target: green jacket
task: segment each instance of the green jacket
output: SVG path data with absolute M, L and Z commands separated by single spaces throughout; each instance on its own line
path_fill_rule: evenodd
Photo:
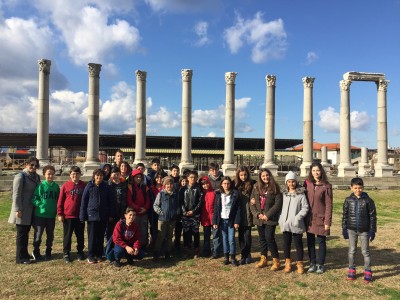
M 57 204 L 58 198 L 60 191 L 59 185 L 54 181 L 49 184 L 45 179 L 37 186 L 35 191 L 34 196 L 32 201 L 35 208 L 35 216 L 39 217 L 48 218 L 55 218 L 57 211 Z

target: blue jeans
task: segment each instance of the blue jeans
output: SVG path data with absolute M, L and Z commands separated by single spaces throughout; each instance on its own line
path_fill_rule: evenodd
M 120 246 L 116 244 L 115 246 L 114 244 L 114 255 L 115 259 L 119 261 L 122 257 L 124 257 L 128 260 L 131 260 L 136 259 L 140 260 L 144 257 L 143 252 L 140 248 L 138 255 L 129 255 L 125 249 Z
M 358 237 L 360 237 L 362 254 L 364 258 L 364 267 L 367 271 L 371 269 L 371 263 L 369 247 L 369 239 L 368 232 L 364 232 L 360 233 L 353 230 L 348 230 L 349 238 L 349 249 L 348 253 L 349 263 L 349 268 L 351 267 L 355 268 L 355 262 L 354 258 L 356 251 L 357 247 Z
M 219 227 L 216 229 L 212 228 L 213 242 L 213 255 L 216 256 L 217 256 L 223 253 L 221 253 L 222 243 L 222 239 L 221 228 Z
M 222 233 L 223 245 L 224 254 L 226 254 L 235 255 L 236 251 L 235 238 L 235 228 L 229 226 L 229 220 L 227 219 L 221 219 L 220 224 Z
M 326 245 L 326 236 L 317 235 L 317 239 L 316 239 L 314 234 L 307 232 L 307 241 L 308 251 L 310 262 L 311 264 L 315 264 L 324 265 L 327 250 Z M 315 241 L 317 241 L 319 247 L 318 252 L 318 258 L 317 260 L 316 253 Z

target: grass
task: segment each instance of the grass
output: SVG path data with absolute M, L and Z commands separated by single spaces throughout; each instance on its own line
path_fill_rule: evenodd
M 299 275 L 294 272 L 286 275 L 283 271 L 273 272 L 268 268 L 256 269 L 255 263 L 239 267 L 223 266 L 222 259 L 194 259 L 182 256 L 174 258 L 166 262 L 162 259 L 156 262 L 148 257 L 132 266 L 127 266 L 117 269 L 106 262 L 90 266 L 84 262 L 73 261 L 70 265 L 65 265 L 62 260 L 62 225 L 57 222 L 55 233 L 54 260 L 25 266 L 15 264 L 15 226 L 7 224 L 11 203 L 9 192 L 0 193 L 0 299 L 30 299 L 34 298 L 59 299 L 177 299 L 182 298 L 205 299 L 331 299 L 350 299 L 366 297 L 377 299 L 400 299 L 400 268 L 399 264 L 400 244 L 398 233 L 400 229 L 400 191 L 367 191 L 376 203 L 378 215 L 378 230 L 376 238 L 371 244 L 371 251 L 374 275 L 374 282 L 368 285 L 363 284 L 361 274 L 354 283 L 345 281 L 347 262 L 348 243 L 340 236 L 341 211 L 344 198 L 348 195 L 349 191 L 334 190 L 334 201 L 332 235 L 328 238 L 327 271 L 324 275 L 309 274 Z M 259 258 L 257 232 L 253 228 L 253 242 L 252 255 L 255 260 Z M 278 248 L 282 250 L 282 237 L 278 228 L 277 233 Z M 358 265 L 362 266 L 363 259 L 359 249 L 356 260 Z M 31 251 L 32 234 L 32 230 L 29 247 Z M 73 238 L 73 250 L 76 243 Z

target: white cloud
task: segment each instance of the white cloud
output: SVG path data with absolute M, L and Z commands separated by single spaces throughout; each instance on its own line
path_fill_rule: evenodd
M 314 62 L 319 59 L 318 55 L 314 52 L 308 52 L 307 55 L 305 64 L 308 65 L 312 64 Z
M 207 137 L 216 137 L 216 133 L 211 131 L 211 133 L 210 131 L 207 135 Z
M 196 42 L 195 41 L 195 45 L 200 47 L 208 44 L 212 42 L 211 41 L 208 36 L 208 23 L 204 21 L 200 21 L 196 23 L 194 27 L 194 31 L 198 38 Z
M 181 126 L 181 117 L 179 113 L 175 112 L 169 112 L 167 108 L 162 106 L 159 110 L 153 113 L 148 114 L 147 119 L 148 124 L 159 126 L 163 128 L 176 128 L 180 126 Z
M 219 8 L 222 2 L 221 0 L 201 0 L 203 1 L 195 0 L 144 0 L 150 6 L 153 11 L 160 13 L 172 12 L 177 13 L 182 13 L 203 11 L 207 9 Z
M 286 36 L 283 20 L 279 19 L 268 22 L 264 22 L 262 12 L 257 12 L 253 19 L 246 20 L 237 14 L 236 23 L 224 31 L 224 40 L 228 45 L 231 53 L 236 54 L 245 44 L 252 48 L 251 58 L 254 63 L 262 63 L 274 59 L 278 59 L 284 56 L 287 47 Z
M 322 128 L 326 132 L 333 132 L 340 133 L 340 115 L 338 111 L 337 113 L 333 107 L 328 107 L 328 108 L 319 112 L 320 120 L 317 122 L 318 126 Z M 360 112 L 358 111 L 354 111 L 350 113 L 350 122 L 351 128 L 356 130 L 363 131 L 367 131 L 373 118 L 365 111 Z

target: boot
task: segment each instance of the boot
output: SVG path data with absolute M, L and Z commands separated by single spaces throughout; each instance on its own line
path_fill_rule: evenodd
M 224 255 L 224 259 L 223 263 L 224 265 L 228 265 L 229 263 L 229 253 L 225 253 Z
M 263 255 L 261 255 L 259 263 L 256 265 L 258 268 L 262 268 L 267 266 L 267 256 Z
M 242 255 L 240 260 L 239 261 L 240 266 L 241 265 L 245 265 L 246 264 L 246 260 L 247 258 L 246 257 Z
M 274 271 L 278 271 L 280 268 L 280 262 L 279 258 L 273 258 L 273 260 L 271 270 Z
M 300 274 L 304 274 L 304 269 L 303 262 L 301 261 L 297 261 L 296 266 L 297 264 L 297 273 Z
M 285 265 L 284 272 L 286 273 L 290 273 L 292 271 L 291 268 L 291 259 L 286 258 L 285 261 Z
M 234 253 L 232 256 L 231 254 L 231 264 L 234 266 L 239 266 L 239 264 L 235 257 Z

